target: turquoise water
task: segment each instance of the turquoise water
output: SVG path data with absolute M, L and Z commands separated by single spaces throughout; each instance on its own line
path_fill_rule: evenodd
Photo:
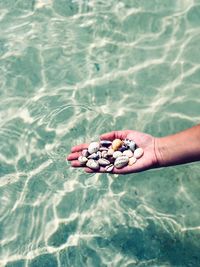
M 99 134 L 115 129 L 133 129 L 146 132 L 156 136 L 164 136 L 197 124 L 200 120 L 200 0 L 178 0 L 126 0 L 120 1 L 88 0 L 0 0 L 0 266 L 13 267 L 52 267 L 56 266 L 83 267 L 184 266 L 200 267 L 200 167 L 199 163 L 159 169 L 123 176 L 104 174 L 85 174 L 82 170 L 72 169 L 65 159 L 70 150 L 71 146 L 99 138 Z

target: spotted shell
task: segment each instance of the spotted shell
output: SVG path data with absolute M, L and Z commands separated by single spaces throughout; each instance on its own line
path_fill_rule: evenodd
M 88 152 L 91 154 L 95 153 L 99 150 L 100 146 L 101 145 L 97 142 L 93 142 L 89 144 L 91 145 L 88 146 Z
M 78 159 L 78 161 L 82 164 L 80 165 L 84 165 L 88 160 L 87 158 L 83 156 L 79 156 Z
M 86 164 L 86 166 L 94 170 L 98 170 L 99 169 L 99 165 L 98 161 L 97 161 L 93 159 L 89 159 Z

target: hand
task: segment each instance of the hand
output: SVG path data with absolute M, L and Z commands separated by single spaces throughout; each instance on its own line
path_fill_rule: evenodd
M 125 174 L 143 171 L 149 169 L 157 167 L 159 165 L 158 162 L 156 154 L 156 147 L 155 149 L 156 138 L 148 134 L 142 133 L 137 131 L 129 130 L 125 130 L 123 131 L 113 131 L 109 133 L 106 133 L 100 136 L 101 141 L 102 140 L 109 140 L 120 139 L 122 140 L 127 138 L 128 139 L 135 141 L 135 142 L 138 146 L 139 147 L 143 148 L 144 152 L 143 156 L 137 160 L 137 162 L 131 166 L 127 166 L 120 169 L 114 168 L 112 172 L 112 173 L 117 174 Z M 67 160 L 71 161 L 71 166 L 74 167 L 83 167 L 78 160 L 77 160 L 80 155 L 82 150 L 87 148 L 89 144 L 82 144 L 72 148 L 71 151 L 72 152 L 67 158 Z M 99 172 L 102 173 L 106 172 L 104 168 L 102 167 L 97 171 L 91 169 L 84 166 L 84 170 L 89 173 Z

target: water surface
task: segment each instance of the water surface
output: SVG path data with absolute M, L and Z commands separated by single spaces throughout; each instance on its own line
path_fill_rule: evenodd
M 156 136 L 164 136 L 197 124 L 200 120 L 200 1 L 175 0 L 131 0 L 116 1 L 96 0 L 75 1 L 65 0 L 0 0 L 0 253 L 0 266 L 13 267 L 55 267 L 85 267 L 182 266 L 200 266 L 200 164 L 196 163 L 123 176 L 104 174 L 86 174 L 81 170 L 73 170 L 65 159 L 72 145 L 97 139 L 101 133 L 116 129 L 133 129 L 146 132 Z

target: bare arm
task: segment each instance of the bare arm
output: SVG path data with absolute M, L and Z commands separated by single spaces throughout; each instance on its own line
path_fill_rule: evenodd
M 200 125 L 198 125 L 193 127 L 175 134 L 173 135 L 155 139 L 155 150 L 159 166 L 162 167 L 188 163 L 200 160 Z
M 187 163 L 200 160 L 200 125 L 198 125 L 178 133 L 164 137 L 158 138 L 151 136 L 151 135 L 131 130 L 115 131 L 101 135 L 100 139 L 113 140 L 117 138 L 122 139 L 127 139 L 134 140 L 139 147 L 143 148 L 144 154 L 136 163 L 131 166 L 127 166 L 121 169 L 113 168 L 113 173 L 120 174 L 134 173 L 154 168 L 170 166 Z M 72 148 L 71 152 L 68 156 L 67 159 L 71 162 L 71 166 L 76 167 L 82 167 L 79 161 L 77 160 L 80 155 L 82 150 L 88 147 L 88 144 L 82 144 Z M 86 172 L 96 172 L 88 168 L 84 168 Z M 98 172 L 105 172 L 105 169 L 101 167 Z

